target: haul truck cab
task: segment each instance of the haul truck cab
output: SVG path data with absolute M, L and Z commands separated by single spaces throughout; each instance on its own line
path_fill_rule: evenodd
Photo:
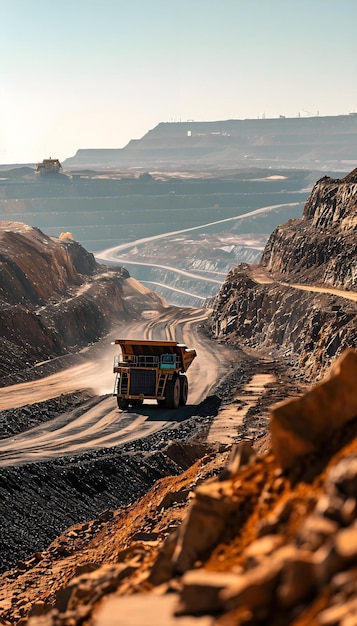
M 127 409 L 130 405 L 134 408 L 142 405 L 144 399 L 153 399 L 157 400 L 158 405 L 167 408 L 178 408 L 178 406 L 186 404 L 188 395 L 188 382 L 185 373 L 196 356 L 196 351 L 174 341 L 160 341 L 117 339 L 113 343 L 120 346 L 121 355 L 115 356 L 114 361 L 115 384 L 113 394 L 117 399 L 118 407 L 123 410 Z

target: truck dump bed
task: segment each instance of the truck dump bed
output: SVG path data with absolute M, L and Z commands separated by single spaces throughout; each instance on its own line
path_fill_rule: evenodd
M 122 364 L 126 363 L 132 366 L 145 367 L 158 367 L 161 369 L 175 369 L 185 373 L 197 355 L 195 349 L 189 349 L 186 345 L 171 341 L 132 340 L 128 339 L 117 339 L 114 343 L 120 346 L 122 354 Z

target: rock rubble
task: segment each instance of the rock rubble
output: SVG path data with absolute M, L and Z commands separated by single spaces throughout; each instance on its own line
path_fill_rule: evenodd
M 223 458 L 216 454 L 206 455 L 195 467 L 196 482 L 191 467 L 177 479 L 176 487 L 167 477 L 166 487 L 157 484 L 144 496 L 143 507 L 139 503 L 127 510 L 127 524 L 131 531 L 131 539 L 120 546 L 118 523 L 121 512 L 107 511 L 95 522 L 112 542 L 112 560 L 103 562 L 92 543 L 86 559 L 77 568 L 65 584 L 59 588 L 50 605 L 24 598 L 16 604 L 16 619 L 28 620 L 29 626 L 54 626 L 85 623 L 91 626 L 131 624 L 142 626 L 158 624 L 164 615 L 166 624 L 243 625 L 250 626 L 260 624 L 306 626 L 351 626 L 356 614 L 357 560 L 357 415 L 352 412 L 347 423 L 343 410 L 348 392 L 350 368 L 344 368 L 344 362 L 357 364 L 357 351 L 349 351 L 323 382 L 305 393 L 304 402 L 315 392 L 316 407 L 325 408 L 321 386 L 328 387 L 338 374 L 339 383 L 334 390 L 335 401 L 334 436 L 329 447 L 325 445 L 318 412 L 311 414 L 311 422 L 317 424 L 316 447 L 319 439 L 322 446 L 317 453 L 306 450 L 302 455 L 299 445 L 292 464 L 283 467 L 274 446 L 267 454 L 258 457 L 249 443 L 237 444 L 226 459 L 226 470 L 199 483 L 196 475 L 209 471 L 211 463 L 222 463 Z M 34 556 L 26 563 L 19 563 L 15 575 L 22 577 L 26 566 L 33 576 L 52 554 L 69 559 L 68 540 L 77 540 L 88 532 L 94 540 L 96 525 L 92 522 L 83 527 L 74 527 L 67 531 L 67 541 L 57 540 L 56 547 Z M 139 516 L 141 531 L 130 525 Z M 301 410 L 294 400 L 290 400 L 292 409 Z M 274 429 L 272 416 L 279 406 L 271 409 L 271 424 Z M 294 426 L 294 420 L 287 420 L 285 427 Z

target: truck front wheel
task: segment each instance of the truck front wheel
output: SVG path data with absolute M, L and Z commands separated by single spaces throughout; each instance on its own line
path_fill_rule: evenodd
M 119 409 L 123 410 L 127 410 L 129 406 L 129 404 L 128 400 L 117 396 L 117 404 Z
M 143 404 L 143 399 L 135 399 L 131 401 L 131 403 L 133 408 L 138 408 L 142 406 Z
M 165 391 L 165 407 L 170 409 L 174 409 L 178 408 L 180 401 L 180 384 L 179 377 L 177 376 L 171 380 L 167 380 Z

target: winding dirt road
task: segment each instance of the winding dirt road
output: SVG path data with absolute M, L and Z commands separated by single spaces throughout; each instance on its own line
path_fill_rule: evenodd
M 129 265 L 156 268 L 174 273 L 179 277 L 184 277 L 192 279 L 196 281 L 201 281 L 207 285 L 218 289 L 217 285 L 221 285 L 225 278 L 226 273 L 216 272 L 210 269 L 206 270 L 198 269 L 188 271 L 188 270 L 169 265 L 154 263 L 151 261 L 145 261 L 145 245 L 158 240 L 169 241 L 179 235 L 204 232 L 213 226 L 216 227 L 223 225 L 228 226 L 236 222 L 246 218 L 254 218 L 259 215 L 267 214 L 283 207 L 295 207 L 299 205 L 299 202 L 292 202 L 273 205 L 269 205 L 235 216 L 202 224 L 198 226 L 162 233 L 139 239 L 97 252 L 95 256 L 99 262 L 113 262 L 124 266 L 125 267 Z M 212 295 L 212 291 L 208 290 L 205 294 L 199 293 L 191 293 L 178 289 L 168 282 L 155 282 L 149 281 L 150 286 L 154 284 L 173 292 L 180 292 L 184 294 L 193 296 L 195 302 L 203 300 Z M 142 249 L 142 257 L 133 256 L 129 255 L 132 250 L 139 250 Z M 139 278 L 141 282 L 145 282 L 143 278 Z
M 120 328 L 117 333 L 86 349 L 76 356 L 76 364 L 34 381 L 14 385 L 0 389 L 0 409 L 10 409 L 44 401 L 61 395 L 87 389 L 92 391 L 93 399 L 87 402 L 84 408 L 61 414 L 55 419 L 13 437 L 0 440 L 0 466 L 15 465 L 46 460 L 61 456 L 72 455 L 91 449 L 115 446 L 147 435 L 180 422 L 195 414 L 195 405 L 205 398 L 233 360 L 237 358 L 237 353 L 204 337 L 199 331 L 199 325 L 209 316 L 209 310 L 169 307 L 161 315 L 154 311 L 146 311 L 141 321 Z M 136 412 L 122 412 L 118 410 L 115 397 L 110 396 L 114 383 L 112 368 L 116 346 L 111 345 L 111 341 L 120 335 L 128 338 L 176 340 L 196 349 L 197 357 L 187 373 L 190 391 L 187 405 L 176 411 L 158 408 L 156 402 L 148 401 Z

